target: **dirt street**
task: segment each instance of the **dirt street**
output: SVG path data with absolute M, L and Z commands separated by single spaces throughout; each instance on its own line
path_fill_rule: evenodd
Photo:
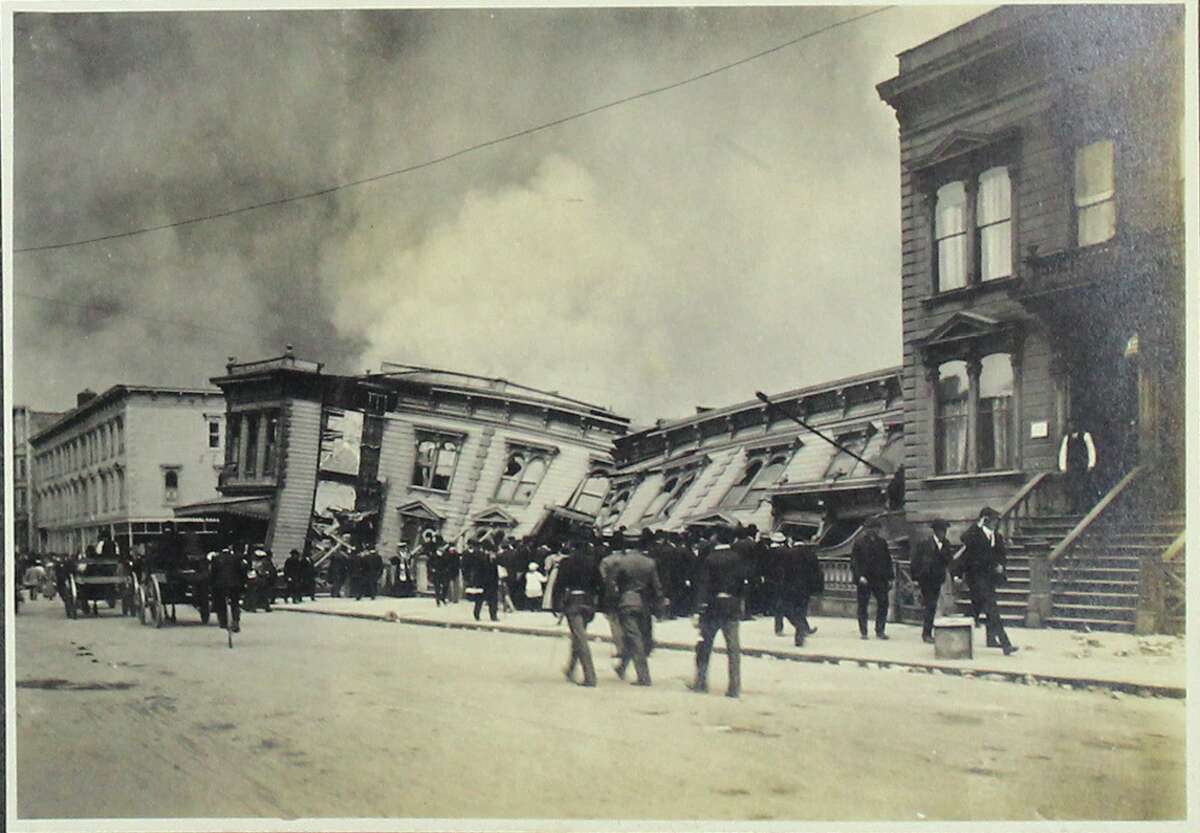
M 16 623 L 18 807 L 19 817 L 453 817 L 836 820 L 1178 818 L 1184 814 L 1184 701 L 1122 697 L 908 672 L 746 659 L 742 700 L 722 698 L 725 657 L 714 657 L 713 694 L 689 693 L 690 655 L 662 651 L 651 658 L 655 686 L 646 690 L 620 682 L 608 668 L 608 645 L 594 646 L 602 678 L 597 690 L 569 686 L 559 672 L 567 656 L 566 640 L 460 631 L 275 612 L 247 616 L 232 652 L 216 626 L 201 627 L 192 610 L 180 611 L 180 624 L 156 631 L 108 612 L 99 620 L 65 621 L 60 605 L 39 601 L 23 607 Z

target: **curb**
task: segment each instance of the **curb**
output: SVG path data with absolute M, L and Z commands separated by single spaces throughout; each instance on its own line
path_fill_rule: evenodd
M 1180 687 L 1049 674 L 978 668 L 964 668 L 948 665 L 899 660 L 873 659 L 840 655 L 798 654 L 776 649 L 742 647 L 741 652 L 744 656 L 805 663 L 837 665 L 854 665 L 861 668 L 900 669 L 907 671 L 1030 685 L 1041 684 L 1081 690 L 1103 690 L 1145 697 L 1153 696 L 1174 699 L 1186 699 L 1186 688 Z M 504 633 L 561 639 L 565 634 L 560 631 L 520 626 L 507 626 L 478 622 L 446 622 L 407 616 L 303 609 L 275 606 L 276 610 L 295 613 L 448 629 Z M 695 648 L 694 644 L 669 641 L 655 641 L 655 648 L 691 653 Z M 591 641 L 613 644 L 611 635 L 591 634 Z M 714 646 L 714 653 L 725 654 L 726 648 Z

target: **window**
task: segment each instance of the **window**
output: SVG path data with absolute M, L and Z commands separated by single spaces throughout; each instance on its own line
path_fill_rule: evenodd
M 26 492 L 24 488 L 19 488 L 14 490 L 14 507 L 16 511 L 21 512 L 25 511 L 26 499 Z
M 612 487 L 605 499 L 597 521 L 597 527 L 603 530 L 608 529 L 617 523 L 627 507 L 635 486 L 631 481 L 619 486 Z
M 220 447 L 220 421 L 211 418 L 208 422 L 208 447 L 211 449 L 216 449 Z
M 939 474 L 967 472 L 967 419 L 969 386 L 966 361 L 956 361 L 945 362 L 938 367 L 936 380 L 935 449 L 935 470 Z
M 1077 220 L 1078 246 L 1083 247 L 1107 241 L 1115 235 L 1116 216 L 1114 162 L 1115 150 L 1113 140 L 1101 140 L 1078 148 L 1075 153 L 1074 176 L 1074 201 Z
M 259 436 L 260 415 L 256 413 L 250 413 L 245 416 L 246 449 L 245 456 L 242 466 L 242 472 L 245 477 L 250 478 L 256 477 L 258 473 L 258 462 L 257 458 L 259 445 Z
M 126 501 L 126 496 L 125 475 L 123 470 L 117 471 L 118 493 L 118 508 L 125 508 L 127 504 Z
M 679 502 L 695 480 L 698 472 L 694 470 L 677 470 L 665 474 L 659 491 L 651 501 L 643 513 L 641 521 L 646 522 L 668 517 L 671 511 Z
M 172 504 L 176 503 L 178 499 L 179 481 L 179 470 L 176 466 L 169 468 L 164 468 L 163 473 L 164 503 L 168 504 Z
M 550 452 L 521 446 L 511 446 L 505 464 L 495 495 L 497 501 L 526 505 L 530 503 L 549 465 Z
M 978 167 L 968 172 L 958 167 L 961 178 L 942 183 L 934 194 L 933 224 L 935 249 L 933 285 L 935 292 L 944 292 L 988 281 L 1013 276 L 1013 187 L 1009 166 L 993 165 L 980 172 Z
M 861 467 L 861 462 L 853 455 L 863 456 L 870 437 L 865 431 L 840 435 L 836 437 L 838 443 L 847 450 L 837 449 L 826 470 L 825 475 L 825 480 L 834 480 L 852 476 L 855 472 L 856 467 Z
M 980 470 L 1008 469 L 1011 465 L 1010 442 L 1011 407 L 1014 389 L 1014 377 L 1010 356 L 1006 354 L 993 354 L 984 358 L 981 364 L 977 429 L 978 466 Z
M 987 169 L 979 176 L 977 198 L 976 222 L 980 267 L 980 280 L 985 281 L 1011 276 L 1012 272 L 1012 211 L 1011 186 L 1007 167 L 1000 166 Z
M 594 516 L 598 514 L 604 503 L 605 497 L 608 493 L 610 482 L 606 476 L 593 475 L 586 480 L 576 497 L 572 509 Z
M 16 457 L 16 480 L 22 480 L 26 479 L 27 472 L 26 471 L 26 461 L 24 457 Z
M 460 450 L 461 437 L 429 432 L 417 431 L 416 456 L 413 474 L 412 485 L 433 490 L 448 492 L 450 488 Z
M 125 440 L 123 419 L 118 417 L 115 424 L 118 441 L 118 453 L 125 453 Z
M 229 414 L 226 429 L 226 441 L 225 456 L 227 468 L 235 472 L 239 468 L 240 456 L 241 414 Z
M 266 477 L 275 475 L 276 471 L 279 427 L 279 414 L 273 411 L 262 415 L 265 421 L 264 458 L 262 475 Z
M 776 484 L 787 465 L 789 458 L 789 452 L 775 452 L 762 451 L 749 454 L 743 474 L 721 501 L 721 505 L 729 507 L 749 505 L 757 505 L 765 496 L 767 491 Z
M 965 286 L 967 281 L 966 195 L 964 183 L 960 180 L 944 184 L 937 190 L 935 216 L 935 236 L 937 252 L 937 291 L 945 291 Z

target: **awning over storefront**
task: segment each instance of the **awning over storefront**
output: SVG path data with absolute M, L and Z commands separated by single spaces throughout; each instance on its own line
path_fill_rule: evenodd
M 262 496 L 239 496 L 216 498 L 174 508 L 175 517 L 182 518 L 232 516 L 262 520 L 269 520 L 272 513 L 271 498 Z

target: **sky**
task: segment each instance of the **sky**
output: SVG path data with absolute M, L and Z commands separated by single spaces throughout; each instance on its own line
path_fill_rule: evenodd
M 897 72 L 895 55 L 986 11 L 981 5 L 891 8 L 700 80 L 406 173 L 308 199 L 124 238 L 14 255 L 13 402 L 51 411 L 70 408 L 78 391 L 119 384 L 205 386 L 231 356 L 249 360 L 282 354 L 286 344 L 334 372 L 357 373 L 393 361 L 500 377 L 605 405 L 641 424 L 752 398 L 755 390 L 780 391 L 901 363 L 898 124 L 874 86 Z M 164 225 L 399 170 L 723 66 L 874 7 L 484 9 L 15 15 L 13 239 L 18 250 Z

